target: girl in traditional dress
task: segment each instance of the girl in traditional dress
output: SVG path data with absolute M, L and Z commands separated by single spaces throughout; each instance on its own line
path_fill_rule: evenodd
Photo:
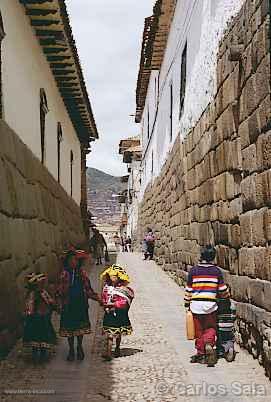
M 24 325 L 23 342 L 24 346 L 32 347 L 32 357 L 34 363 L 45 361 L 48 357 L 48 353 L 56 342 L 56 334 L 51 321 L 51 314 L 56 305 L 54 300 L 44 288 L 47 277 L 45 274 L 38 274 L 32 273 L 27 276 L 27 288 L 28 290 L 26 299 L 25 318 Z
M 117 265 L 113 265 L 102 273 L 101 278 L 105 281 L 102 296 L 103 303 L 105 310 L 103 322 L 103 333 L 107 335 L 107 344 L 106 351 L 103 355 L 103 358 L 109 361 L 112 359 L 112 349 L 114 338 L 116 339 L 115 357 L 120 357 L 120 347 L 122 335 L 130 335 L 132 332 L 132 326 L 128 314 L 130 306 L 134 297 L 134 292 L 128 285 L 130 281 L 129 277 L 123 268 Z
M 84 360 L 83 342 L 83 336 L 90 333 L 91 329 L 88 311 L 88 298 L 92 299 L 102 304 L 98 294 L 93 291 L 86 271 L 82 267 L 84 260 L 88 259 L 89 255 L 84 251 L 71 248 L 66 254 L 63 265 L 65 265 L 60 277 L 60 281 L 57 293 L 58 298 L 61 304 L 60 336 L 68 338 L 69 350 L 67 358 L 68 361 L 74 361 L 75 357 L 74 342 L 74 337 L 77 336 L 77 360 Z

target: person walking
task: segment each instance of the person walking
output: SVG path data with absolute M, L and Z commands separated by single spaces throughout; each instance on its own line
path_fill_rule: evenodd
M 45 283 L 48 277 L 44 274 L 31 273 L 26 277 L 27 281 L 27 290 L 23 336 L 23 345 L 27 347 L 32 347 L 32 358 L 34 363 L 42 362 L 46 360 L 50 351 L 56 343 L 56 334 L 51 321 L 52 310 L 56 309 L 55 301 L 44 288 Z
M 155 243 L 155 236 L 151 228 L 147 228 L 147 232 L 144 237 L 143 244 L 144 256 L 144 260 L 147 260 L 148 258 L 151 260 L 153 259 Z
M 217 331 L 217 299 L 229 299 L 229 294 L 228 289 L 224 282 L 221 270 L 214 263 L 216 255 L 216 249 L 212 246 L 208 246 L 202 249 L 201 254 L 200 262 L 189 271 L 185 295 L 185 307 L 190 309 L 192 313 L 195 327 L 195 345 L 197 353 L 191 357 L 191 363 L 205 363 L 209 366 L 215 366 L 217 359 L 215 348 Z
M 126 241 L 126 244 L 127 252 L 131 252 L 132 250 L 132 241 L 130 236 L 129 235 Z
M 121 239 L 118 234 L 117 232 L 116 232 L 113 238 L 114 244 L 115 244 L 115 248 L 117 253 L 120 251 Z
M 57 293 L 57 298 L 59 302 L 61 310 L 60 331 L 59 330 L 60 336 L 68 338 L 69 350 L 67 358 L 68 361 L 74 361 L 75 357 L 74 344 L 74 337 L 77 337 L 77 360 L 84 360 L 83 341 L 83 336 L 90 333 L 91 329 L 88 311 L 89 306 L 88 301 L 89 298 L 98 302 L 102 305 L 102 302 L 98 294 L 93 291 L 87 273 L 82 267 L 84 261 L 90 257 L 84 250 L 77 250 L 72 247 L 66 252 L 63 264 L 63 270 L 61 273 Z
M 94 234 L 91 240 L 94 249 L 94 253 L 96 260 L 96 265 L 101 265 L 102 263 L 102 258 L 104 258 L 105 249 L 107 251 L 108 251 L 107 244 L 103 235 L 99 231 L 98 229 L 94 228 L 93 227 L 93 232 Z
M 123 252 L 127 252 L 128 251 L 127 248 L 127 235 L 125 231 L 122 237 L 122 250 Z
M 104 282 L 104 285 L 102 293 L 102 300 L 104 305 L 105 311 L 103 322 L 103 332 L 107 337 L 106 352 L 101 356 L 106 360 L 110 361 L 112 358 L 112 348 L 114 339 L 116 340 L 115 357 L 120 357 L 120 346 L 123 335 L 130 335 L 132 332 L 132 328 L 128 313 L 134 296 L 134 290 L 128 286 L 130 281 L 129 277 L 123 268 L 117 265 L 112 265 L 101 274 L 101 278 Z

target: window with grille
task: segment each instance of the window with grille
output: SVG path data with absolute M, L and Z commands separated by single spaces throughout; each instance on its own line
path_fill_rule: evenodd
M 2 90 L 2 40 L 4 39 L 5 33 L 4 28 L 2 15 L 0 10 L 0 119 L 4 118 L 3 117 L 3 107 Z
M 182 54 L 181 67 L 181 74 L 180 93 L 180 118 L 181 118 L 184 108 L 184 103 L 186 90 L 187 72 L 187 43 L 186 43 Z
M 150 112 L 148 107 L 147 118 L 147 134 L 149 140 L 150 137 Z
M 46 116 L 48 112 L 49 112 L 47 99 L 45 91 L 42 87 L 40 90 L 40 125 L 41 145 L 41 161 L 43 165 L 45 163 L 46 151 L 46 141 L 45 136 Z
M 70 179 L 71 197 L 73 196 L 73 172 L 74 156 L 72 149 L 70 152 Z
M 60 184 L 61 174 L 61 143 L 63 139 L 63 136 L 61 123 L 58 123 L 57 128 L 57 161 L 58 177 L 58 181 Z
M 173 135 L 173 103 L 174 99 L 173 98 L 173 83 L 171 83 L 170 86 L 170 142 L 172 141 Z

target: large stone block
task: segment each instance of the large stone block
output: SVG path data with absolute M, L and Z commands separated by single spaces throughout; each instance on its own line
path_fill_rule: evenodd
M 217 125 L 217 130 L 216 130 L 219 137 L 219 138 L 222 137 L 222 141 L 224 139 L 228 139 L 233 135 L 236 130 L 236 129 L 233 110 L 231 106 L 229 106 L 218 119 L 216 123 Z
M 254 76 L 253 75 L 255 90 L 255 101 L 256 105 L 259 105 L 266 97 L 266 96 L 270 95 L 270 53 L 265 56 L 265 57 L 262 61 L 257 70 Z
M 248 211 L 256 208 L 256 184 L 255 179 L 256 181 L 256 174 L 249 176 L 242 181 L 241 184 L 241 189 L 242 201 L 243 209 L 244 211 Z
M 251 248 L 246 248 L 244 247 L 239 250 L 239 266 L 240 274 L 255 278 L 256 276 L 254 258 L 254 250 Z
M 3 260 L 11 259 L 12 255 L 11 245 L 12 237 L 13 234 L 10 229 L 10 219 L 4 215 L 3 216 L 0 212 L 0 261 L 5 261 Z
M 246 119 L 239 125 L 238 132 L 239 137 L 241 141 L 241 145 L 242 149 L 248 147 L 250 144 L 249 127 L 248 123 L 248 119 Z
M 265 266 L 266 252 L 266 248 L 264 247 L 257 247 L 253 249 L 254 253 L 254 257 L 255 273 L 257 278 L 265 279 L 266 277 Z
M 236 100 L 239 94 L 238 95 L 239 89 L 238 87 L 239 73 L 240 66 L 237 64 L 234 69 L 233 71 L 225 81 L 224 80 L 223 87 L 223 94 L 222 98 L 223 102 L 223 110 L 224 110 Z
M 241 238 L 241 242 L 243 246 L 249 246 L 253 245 L 253 240 L 252 221 L 252 212 L 250 211 L 240 216 L 240 220 Z
M 258 166 L 257 164 L 257 160 L 256 145 L 254 144 L 251 145 L 242 150 L 243 168 L 243 170 L 249 174 L 253 173 L 253 172 L 257 171 Z
M 253 244 L 259 246 L 264 246 L 266 243 L 265 233 L 264 226 L 264 216 L 266 209 L 267 208 L 262 208 L 262 209 L 255 211 L 252 212 L 252 228 Z
M 264 213 L 264 229 L 265 237 L 267 241 L 271 241 L 271 209 L 266 209 Z
M 232 276 L 231 286 L 231 290 L 232 296 L 236 301 L 241 302 L 245 302 L 245 303 L 249 302 L 250 298 L 249 297 L 249 286 L 250 280 L 248 277 L 244 276 L 234 276 L 233 278 Z
M 230 228 L 229 235 L 229 243 L 231 246 L 232 247 L 237 249 L 240 247 L 241 243 L 241 228 L 239 225 L 235 224 L 228 227 Z
M 241 182 L 241 177 L 240 173 L 232 173 L 226 172 L 225 175 L 225 182 L 226 198 L 224 199 L 231 200 L 233 199 L 240 194 L 241 190 L 240 184 Z
M 257 116 L 258 126 L 260 130 L 260 132 L 266 131 L 268 129 L 271 119 L 271 98 L 270 93 L 261 103 L 257 109 Z
M 266 248 L 265 258 L 264 267 L 264 279 L 269 280 L 270 282 L 271 278 L 271 247 L 269 246 L 267 247 Z
M 242 199 L 239 195 L 239 197 L 234 199 L 235 200 L 230 201 L 229 206 L 229 221 L 232 222 L 239 222 L 239 217 L 243 212 L 243 206 Z
M 0 120 L 0 135 L 1 141 L 0 154 L 7 160 L 15 165 L 16 163 L 15 140 L 17 143 L 18 139 L 18 136 L 16 139 L 15 134 L 6 124 L 5 124 L 3 120 Z
M 269 169 L 271 166 L 271 131 L 267 132 L 269 133 L 262 134 L 259 138 L 257 142 L 257 153 L 258 165 L 265 169 Z
M 270 312 L 271 310 L 271 283 L 266 281 L 250 281 L 249 286 L 250 302 L 254 305 L 258 307 L 263 308 L 268 311 Z
M 11 200 L 11 195 L 9 191 L 0 191 L 0 211 L 8 215 L 12 215 L 13 211 Z M 6 172 L 5 167 L 5 160 L 1 158 L 0 159 L 0 178 L 1 188 L 6 189 L 8 188 L 8 184 Z

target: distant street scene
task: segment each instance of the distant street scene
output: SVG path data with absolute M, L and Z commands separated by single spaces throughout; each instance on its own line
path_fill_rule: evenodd
M 0 0 L 0 401 L 7 402 L 271 402 L 271 23 L 271 0 Z

